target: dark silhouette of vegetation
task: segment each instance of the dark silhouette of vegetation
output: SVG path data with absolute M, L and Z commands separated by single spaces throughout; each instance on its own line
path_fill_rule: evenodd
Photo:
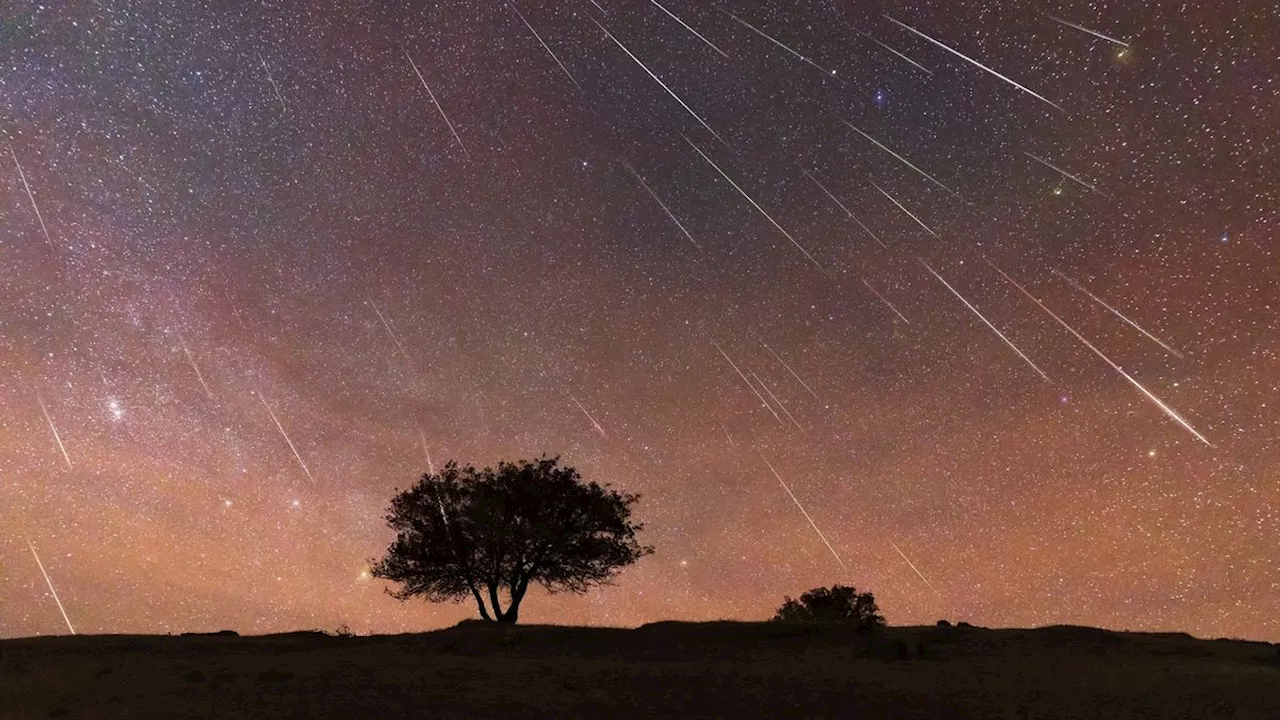
M 787 596 L 773 618 L 774 622 L 829 622 L 855 625 L 861 629 L 872 630 L 885 626 L 885 618 L 880 614 L 872 592 L 858 593 L 854 587 L 835 585 L 830 588 L 816 588 L 806 592 L 797 601 Z
M 384 557 L 373 566 L 371 575 L 402 584 L 398 591 L 388 593 L 402 601 L 420 595 L 433 602 L 459 602 L 469 595 L 476 601 L 482 619 L 517 623 L 519 607 L 530 585 L 539 585 L 549 592 L 584 593 L 593 586 L 609 584 L 618 570 L 653 552 L 653 547 L 638 544 L 636 534 L 644 525 L 630 522 L 631 507 L 641 496 L 613 491 L 594 482 L 585 483 L 575 468 L 559 465 L 559 458 L 543 457 L 536 461 L 500 462 L 496 469 L 448 464 L 437 473 L 426 474 L 411 488 L 397 493 L 385 518 L 397 535 Z M 501 609 L 500 591 L 507 593 L 507 609 Z

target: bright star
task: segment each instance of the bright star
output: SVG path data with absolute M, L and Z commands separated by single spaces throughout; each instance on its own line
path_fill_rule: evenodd
M 113 420 L 118 421 L 124 417 L 125 412 L 118 400 L 111 398 L 108 403 L 108 408 L 112 416 Z

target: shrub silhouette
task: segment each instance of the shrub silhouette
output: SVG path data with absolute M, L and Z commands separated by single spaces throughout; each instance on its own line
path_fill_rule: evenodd
M 871 630 L 885 626 L 885 618 L 880 614 L 872 592 L 858 593 L 854 587 L 835 585 L 830 588 L 816 588 L 802 594 L 798 601 L 784 596 L 784 603 L 777 611 L 773 618 L 774 622 L 830 622 L 854 625 L 863 630 Z
M 433 602 L 459 602 L 469 595 L 474 599 L 484 620 L 514 623 L 530 584 L 540 585 L 549 592 L 584 593 L 593 586 L 608 584 L 619 569 L 654 551 L 652 547 L 639 545 L 635 535 L 644 525 L 630 522 L 631 507 L 641 496 L 616 492 L 594 482 L 584 483 L 575 468 L 559 465 L 559 458 L 543 457 L 536 461 L 500 462 L 495 470 L 449 463 L 437 473 L 427 473 L 411 488 L 397 493 L 385 518 L 397 535 L 384 557 L 372 566 L 371 575 L 401 583 L 400 590 L 387 592 L 401 601 L 420 595 Z M 509 599 L 504 611 L 498 593 L 504 589 Z

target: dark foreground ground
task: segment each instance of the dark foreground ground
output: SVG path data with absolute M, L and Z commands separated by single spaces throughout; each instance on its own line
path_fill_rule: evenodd
M 31 718 L 593 718 L 1019 718 L 1280 718 L 1280 647 L 1262 643 L 1196 640 L 1185 635 L 1123 634 L 1073 626 L 1014 631 L 971 628 L 892 628 L 873 640 L 837 627 L 725 623 L 659 623 L 632 630 L 541 626 L 499 627 L 466 625 L 426 634 L 345 638 L 313 633 L 252 637 L 170 636 L 50 637 L 0 641 L 0 719 Z

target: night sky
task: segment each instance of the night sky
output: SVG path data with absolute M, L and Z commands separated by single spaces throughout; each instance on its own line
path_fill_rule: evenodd
M 393 493 L 448 458 L 478 465 L 558 453 L 587 477 L 644 495 L 635 512 L 657 553 L 622 572 L 615 586 L 580 596 L 531 593 L 520 613 L 525 622 L 630 625 L 664 619 L 766 619 L 786 595 L 837 582 L 872 590 L 892 625 L 957 620 L 998 627 L 1069 623 L 1280 641 L 1280 180 L 1280 93 L 1275 4 L 1050 3 L 903 0 L 778 3 L 611 0 L 452 2 L 6 2 L 0 3 L 0 637 L 69 632 L 49 582 L 78 633 L 158 633 L 233 628 L 247 634 L 346 624 L 359 633 L 433 629 L 477 614 L 474 604 L 397 603 L 366 570 L 393 538 L 381 518 Z

